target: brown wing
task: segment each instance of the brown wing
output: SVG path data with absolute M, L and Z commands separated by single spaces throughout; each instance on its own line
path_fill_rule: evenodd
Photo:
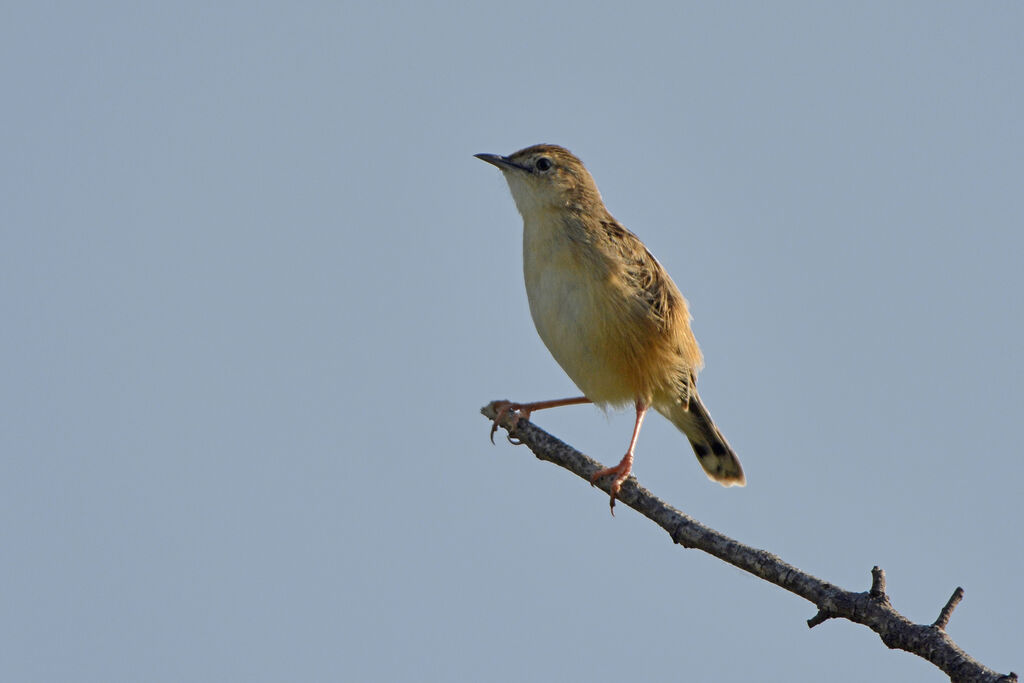
M 618 259 L 624 266 L 622 274 L 627 284 L 631 286 L 637 298 L 645 307 L 645 316 L 663 330 L 674 324 L 680 314 L 688 323 L 689 315 L 685 300 L 661 265 L 643 244 L 641 240 L 615 220 L 605 220 L 600 223 L 606 238 L 606 244 L 617 252 Z
M 689 325 L 690 317 L 687 302 L 663 267 L 636 236 L 613 219 L 606 219 L 601 222 L 603 247 L 615 251 L 614 260 L 622 265 L 620 275 L 633 292 L 631 304 L 637 308 L 636 317 L 656 329 L 664 344 L 659 350 L 663 363 L 673 368 L 672 384 L 676 389 L 676 398 L 685 405 L 694 391 L 697 371 L 702 367 L 703 358 Z

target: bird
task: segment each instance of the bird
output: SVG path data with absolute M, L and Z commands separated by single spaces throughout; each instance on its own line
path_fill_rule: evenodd
M 538 334 L 555 360 L 582 393 L 580 397 L 523 403 L 497 400 L 491 439 L 502 417 L 512 415 L 515 423 L 538 410 L 590 402 L 604 408 L 634 405 L 635 421 L 627 451 L 618 464 L 593 473 L 591 484 L 611 475 L 609 491 L 612 515 L 622 485 L 631 474 L 637 441 L 645 415 L 652 407 L 684 433 L 707 477 L 727 487 L 747 484 L 740 461 L 710 416 L 697 391 L 697 376 L 703 365 L 703 356 L 691 328 L 688 304 L 671 277 L 640 240 L 610 214 L 590 172 L 571 151 L 555 144 L 535 144 L 507 156 L 485 153 L 473 156 L 500 169 L 523 221 L 523 270 L 530 312 Z

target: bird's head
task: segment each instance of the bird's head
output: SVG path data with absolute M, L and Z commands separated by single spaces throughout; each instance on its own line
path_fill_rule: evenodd
M 568 150 L 559 146 L 547 144 L 538 144 L 518 151 L 508 156 L 492 154 L 475 154 L 476 157 L 499 168 L 505 176 L 518 209 L 523 216 L 540 211 L 565 210 L 592 211 L 603 206 L 600 194 L 592 177 L 579 159 Z

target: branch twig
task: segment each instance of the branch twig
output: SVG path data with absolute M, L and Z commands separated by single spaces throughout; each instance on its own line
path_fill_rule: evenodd
M 962 599 L 964 595 L 964 591 L 962 587 L 957 587 L 954 592 L 941 611 L 933 626 L 944 631 L 952 615 L 952 612 Z
M 933 625 L 914 624 L 893 608 L 885 591 L 885 575 L 882 569 L 873 567 L 871 588 L 864 592 L 848 591 L 804 572 L 784 562 L 776 555 L 740 543 L 680 512 L 638 485 L 632 476 L 622 486 L 617 499 L 650 519 L 667 531 L 674 542 L 686 548 L 699 549 L 809 601 L 819 609 L 807 623 L 810 628 L 832 618 L 844 618 L 864 625 L 877 633 L 888 648 L 905 650 L 928 660 L 948 675 L 953 682 L 1017 683 L 1016 673 L 1002 675 L 986 667 L 959 648 L 945 630 L 954 609 L 963 597 L 963 590 L 958 586 Z M 525 444 L 540 459 L 559 465 L 589 482 L 592 474 L 602 468 L 600 464 L 549 434 L 527 420 L 507 415 L 498 424 L 520 443 Z M 493 421 L 497 412 L 491 403 L 480 411 Z M 596 485 L 607 492 L 607 481 Z

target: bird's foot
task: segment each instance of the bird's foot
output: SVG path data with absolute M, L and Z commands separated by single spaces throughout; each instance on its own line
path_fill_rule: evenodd
M 615 466 L 599 470 L 590 477 L 591 484 L 595 485 L 598 480 L 607 475 L 615 475 L 610 486 L 610 507 L 612 515 L 614 516 L 614 507 L 617 496 L 621 489 L 622 484 L 628 479 L 631 473 L 633 458 L 632 452 L 628 452 L 619 463 Z
M 507 400 L 498 400 L 491 402 L 490 407 L 496 411 L 490 432 L 490 439 L 494 444 L 494 435 L 503 419 L 511 413 L 511 424 L 508 429 L 507 440 L 514 445 L 521 445 L 522 442 L 512 436 L 520 420 L 529 418 L 531 412 L 528 404 L 523 404 L 511 402 Z

